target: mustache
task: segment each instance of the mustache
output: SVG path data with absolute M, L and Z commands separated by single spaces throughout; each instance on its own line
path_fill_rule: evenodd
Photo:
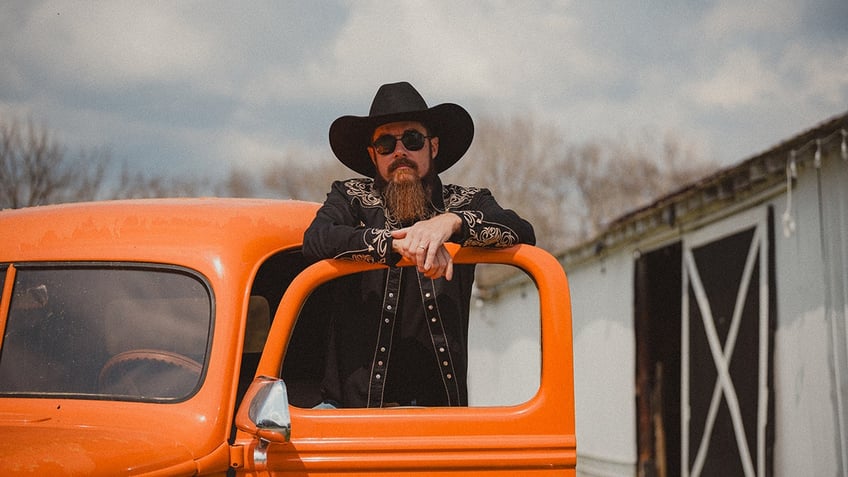
M 417 164 L 410 160 L 406 158 L 399 158 L 390 164 L 388 171 L 390 173 L 394 172 L 397 168 L 405 166 L 417 171 Z

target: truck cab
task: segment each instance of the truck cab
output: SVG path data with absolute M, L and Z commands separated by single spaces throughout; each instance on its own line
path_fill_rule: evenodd
M 344 310 L 345 280 L 383 266 L 334 260 L 306 263 L 300 251 L 302 237 L 319 204 L 279 200 L 209 198 L 109 201 L 0 211 L 0 469 L 14 475 L 383 475 L 410 474 L 511 475 L 522 472 L 574 475 L 576 463 L 570 302 L 566 276 L 557 259 L 538 247 L 521 245 L 506 249 L 451 248 L 456 263 L 477 263 L 479 281 L 489 283 L 474 296 L 469 356 L 469 407 L 319 408 L 328 319 Z M 500 337 L 492 330 L 511 320 L 517 325 Z M 515 340 L 516 333 L 532 337 L 533 343 Z M 500 295 L 519 297 L 507 304 Z

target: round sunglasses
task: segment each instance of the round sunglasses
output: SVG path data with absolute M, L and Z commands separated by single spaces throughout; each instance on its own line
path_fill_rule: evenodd
M 378 154 L 385 155 L 390 154 L 395 150 L 397 141 L 401 141 L 406 149 L 410 151 L 417 151 L 423 149 L 426 139 L 433 136 L 427 136 L 416 130 L 411 129 L 406 131 L 399 137 L 388 134 L 381 135 L 377 139 L 373 141 L 372 145 Z

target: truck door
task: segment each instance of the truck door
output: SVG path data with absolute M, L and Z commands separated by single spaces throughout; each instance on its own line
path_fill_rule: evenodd
M 323 357 L 319 351 L 323 327 L 322 305 L 335 297 L 322 294 L 328 284 L 358 272 L 376 269 L 380 266 L 328 260 L 310 266 L 291 282 L 278 308 L 256 373 L 257 377 L 238 412 L 235 445 L 244 448 L 244 457 L 234 466 L 238 472 L 266 471 L 270 475 L 301 473 L 361 475 L 426 473 L 512 475 L 517 471 L 572 475 L 576 466 L 570 302 L 566 277 L 559 262 L 545 251 L 531 246 L 522 245 L 505 250 L 461 249 L 455 255 L 456 263 L 496 264 L 502 270 L 483 268 L 489 277 L 478 276 L 478 286 L 486 288 L 473 296 L 469 343 L 469 405 L 461 407 L 418 407 L 318 409 L 312 407 L 317 397 L 314 376 Z M 311 336 L 315 340 L 309 345 L 297 343 L 298 336 Z

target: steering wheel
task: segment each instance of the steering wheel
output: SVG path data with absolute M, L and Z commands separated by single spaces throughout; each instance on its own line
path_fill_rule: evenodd
M 117 354 L 107 361 L 101 370 L 98 379 L 98 388 L 100 393 L 125 396 L 148 398 L 179 398 L 187 396 L 196 386 L 202 370 L 202 365 L 189 357 L 174 352 L 152 349 L 136 349 Z

